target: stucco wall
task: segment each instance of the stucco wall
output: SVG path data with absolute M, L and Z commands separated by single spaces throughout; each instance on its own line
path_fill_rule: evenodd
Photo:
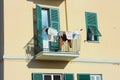
M 18 79 L 27 80 L 31 80 L 31 73 L 34 72 L 40 72 L 45 73 L 43 72 L 57 73 L 55 72 L 64 73 L 74 73 L 75 79 L 76 80 L 77 80 L 76 74 L 79 73 L 102 74 L 103 76 L 103 80 L 108 80 L 119 79 L 120 70 L 120 66 L 118 64 L 98 63 L 92 63 L 72 62 L 53 62 L 47 61 L 49 62 L 40 61 L 36 61 L 24 60 L 24 57 L 28 58 L 29 57 L 26 53 L 26 51 L 24 47 L 27 43 L 33 36 L 34 32 L 33 19 L 33 8 L 35 8 L 35 3 L 44 7 L 59 8 L 60 12 L 60 22 L 61 30 L 66 30 L 65 10 L 64 1 L 62 0 L 4 0 L 4 56 L 9 57 L 9 55 L 11 59 L 5 59 L 4 70 L 4 76 L 5 80 L 20 80 Z M 99 59 L 120 60 L 120 38 L 119 36 L 120 32 L 120 28 L 119 26 L 120 24 L 119 19 L 120 21 L 120 16 L 119 5 L 120 1 L 118 0 L 104 1 L 106 0 L 93 0 L 95 1 L 87 0 L 67 0 L 68 25 L 68 29 L 69 31 L 73 31 L 77 29 L 82 29 L 84 30 L 80 32 L 81 36 L 81 43 L 80 54 L 79 59 L 83 58 L 94 59 Z M 86 39 L 86 32 L 85 17 L 85 13 L 86 11 L 91 12 L 96 12 L 97 14 L 99 31 L 100 31 L 102 35 L 103 36 L 99 37 L 99 42 L 87 42 Z M 22 59 L 18 60 L 14 60 L 17 58 L 21 58 L 22 56 Z
M 20 79 L 27 80 L 31 80 L 32 78 L 31 74 L 34 73 L 73 73 L 74 75 L 75 80 L 77 80 L 77 75 L 78 73 L 95 74 L 102 74 L 102 76 L 103 80 L 109 80 L 118 79 L 120 78 L 119 76 L 120 72 L 119 69 L 120 71 L 120 66 L 116 64 L 108 64 L 94 63 L 90 63 L 74 62 L 68 62 L 70 63 L 64 62 L 54 62 L 46 61 L 48 62 L 44 61 L 36 61 L 30 62 L 28 65 L 28 61 L 11 60 L 10 62 L 10 60 L 6 60 L 5 63 L 5 80 L 9 80 L 10 79 L 15 80 Z
M 120 33 L 119 22 L 120 17 L 119 5 L 119 0 L 114 1 L 110 1 L 108 2 L 103 0 L 99 1 L 99 0 L 92 1 L 86 0 L 88 1 L 83 0 L 79 1 L 79 0 L 74 1 L 72 0 L 67 0 L 68 25 L 68 29 L 69 31 L 73 31 L 77 29 L 83 29 L 83 31 L 81 31 L 81 46 L 80 57 L 87 58 L 92 58 L 115 59 L 119 59 L 120 55 L 120 49 L 119 51 L 120 45 L 120 38 L 118 34 Z M 60 12 L 60 22 L 61 30 L 66 30 L 65 10 L 64 1 L 60 0 L 54 0 L 50 1 L 46 0 L 47 1 L 41 0 L 22 0 L 18 1 L 14 0 L 10 1 L 5 0 L 4 2 L 5 26 L 4 25 L 5 31 L 4 29 L 5 37 L 5 55 L 24 56 L 26 52 L 25 51 L 24 47 L 27 43 L 33 36 L 33 8 L 35 8 L 35 4 L 39 4 L 42 6 L 46 7 L 50 7 L 59 8 Z M 86 11 L 91 12 L 96 12 L 97 14 L 99 31 L 100 31 L 102 35 L 99 39 L 100 39 L 98 43 L 92 42 L 87 42 L 86 39 L 86 32 L 85 17 L 85 13 Z
M 120 12 L 118 8 L 119 8 L 119 0 L 114 0 L 116 1 L 110 0 L 112 1 L 98 0 L 93 1 L 87 0 L 77 0 L 75 1 L 71 0 L 67 0 L 68 12 L 69 30 L 77 29 L 79 28 L 83 28 L 83 31 L 81 31 L 81 55 L 80 55 L 81 57 L 98 58 L 104 58 L 115 59 L 119 59 L 120 55 L 119 56 L 120 50 L 119 52 L 120 46 L 120 36 L 119 38 L 120 29 L 119 25 L 120 23 L 119 18 L 120 20 L 120 15 L 119 17 Z M 86 41 L 86 33 L 85 12 L 93 12 L 97 13 L 98 22 L 98 26 L 100 33 L 101 31 L 102 36 L 100 37 L 99 38 L 99 43 L 89 42 Z

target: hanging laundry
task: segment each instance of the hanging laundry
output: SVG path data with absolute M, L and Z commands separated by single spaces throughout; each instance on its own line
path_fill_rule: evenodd
M 78 38 L 80 34 L 80 30 L 77 30 L 73 32 L 73 40 L 75 39 L 79 39 Z
M 62 37 L 59 37 L 59 48 L 62 49 L 63 41 Z
M 73 38 L 73 32 L 69 31 L 67 31 L 66 34 L 66 36 L 68 40 L 72 40 Z
M 61 36 L 63 41 L 66 41 L 67 40 L 66 33 L 64 32 L 62 32 L 62 36 Z
M 58 32 L 57 30 L 50 27 L 47 29 L 46 30 L 46 31 L 48 35 L 49 41 L 56 42 L 57 38 Z
M 64 43 L 65 42 L 67 41 L 70 48 L 72 48 L 72 42 L 70 38 L 68 39 L 66 34 L 67 33 L 63 31 L 59 33 L 59 37 L 60 35 L 59 39 L 59 43 L 60 47 L 59 45 L 60 49 Z

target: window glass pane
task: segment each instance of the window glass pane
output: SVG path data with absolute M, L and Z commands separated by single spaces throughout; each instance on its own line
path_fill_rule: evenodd
M 46 27 L 48 27 L 49 23 L 49 10 L 47 9 L 43 9 L 41 10 L 42 20 L 42 31 L 43 45 L 43 51 L 48 51 L 49 49 L 49 45 L 48 36 L 46 31 Z
M 90 80 L 95 80 L 95 77 L 93 76 L 92 75 Z
M 99 74 L 97 77 L 96 75 L 96 80 L 101 80 L 101 76 Z
M 94 38 L 95 41 L 98 41 L 98 36 L 95 35 Z
M 44 75 L 44 80 L 51 80 L 51 75 Z
M 46 27 L 48 27 L 48 20 L 49 22 L 48 17 L 48 10 L 44 9 L 42 9 L 42 26 L 43 32 L 42 37 L 43 35 L 43 40 L 48 40 L 47 34 L 45 30 Z
M 60 80 L 60 75 L 54 75 L 54 80 Z
M 90 75 L 90 80 L 101 80 L 102 76 L 98 74 L 93 74 L 95 75 Z

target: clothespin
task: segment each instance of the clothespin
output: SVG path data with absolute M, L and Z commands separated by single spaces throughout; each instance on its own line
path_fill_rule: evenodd
M 83 29 L 80 29 L 81 32 Z

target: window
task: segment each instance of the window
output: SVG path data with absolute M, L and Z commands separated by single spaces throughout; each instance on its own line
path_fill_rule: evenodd
M 62 74 L 43 74 L 43 80 L 62 80 L 62 76 L 63 78 Z
M 102 75 L 100 74 L 78 74 L 78 79 L 76 80 L 102 80 Z
M 34 20 L 35 24 L 34 22 L 35 25 L 34 26 L 36 27 L 34 33 L 35 31 L 35 36 L 37 36 L 37 38 L 36 45 L 34 45 L 38 48 L 36 50 L 40 49 L 38 50 L 40 51 L 47 51 L 51 50 L 54 51 L 59 50 L 59 44 L 58 40 L 55 42 L 50 42 L 48 39 L 47 33 L 46 32 L 46 28 L 49 27 L 50 27 L 58 31 L 60 30 L 59 15 L 59 10 L 55 8 L 42 8 L 41 6 L 37 5 L 36 4 L 36 8 L 34 12 L 34 18 L 35 16 Z
M 99 41 L 99 36 L 101 36 L 101 34 L 98 29 L 97 16 L 97 14 L 96 13 L 86 12 L 85 11 L 86 24 L 87 37 L 87 41 Z
M 32 76 L 32 80 L 74 80 L 74 78 L 73 74 L 69 74 L 55 73 L 33 73 Z
M 94 74 L 90 75 L 90 80 L 102 80 L 102 75 L 98 74 Z

